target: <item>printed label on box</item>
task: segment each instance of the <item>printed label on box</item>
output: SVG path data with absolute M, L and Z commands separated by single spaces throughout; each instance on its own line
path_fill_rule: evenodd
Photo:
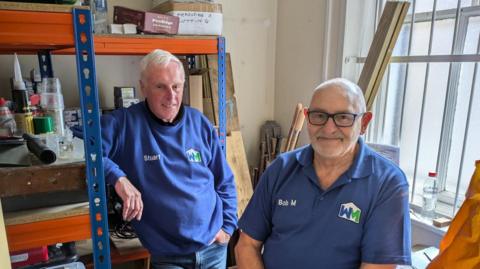
M 189 35 L 221 35 L 222 31 L 223 19 L 223 14 L 221 13 L 204 12 L 188 11 L 172 11 L 167 14 L 179 17 L 179 23 L 178 34 Z

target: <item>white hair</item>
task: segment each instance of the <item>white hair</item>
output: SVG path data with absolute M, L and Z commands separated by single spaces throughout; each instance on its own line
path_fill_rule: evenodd
M 140 63 L 140 69 L 141 73 L 140 74 L 142 82 L 146 73 L 146 72 L 150 65 L 154 65 L 165 66 L 169 64 L 170 62 L 174 62 L 178 64 L 184 78 L 185 78 L 185 71 L 183 65 L 183 63 L 174 55 L 167 51 L 159 49 L 155 49 L 143 58 L 142 59 Z
M 366 104 L 362 89 L 355 83 L 347 79 L 343 78 L 335 78 L 323 82 L 314 89 L 314 94 L 319 91 L 334 87 L 338 87 L 345 91 L 351 98 L 352 102 L 356 105 L 359 113 L 366 112 Z

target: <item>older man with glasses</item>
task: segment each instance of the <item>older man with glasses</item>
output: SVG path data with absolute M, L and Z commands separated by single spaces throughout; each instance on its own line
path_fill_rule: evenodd
M 320 84 L 314 91 L 309 108 L 305 110 L 308 121 L 307 127 L 310 140 L 310 144 L 294 151 L 282 155 L 273 162 L 264 173 L 246 210 L 239 223 L 241 234 L 236 250 L 236 256 L 239 269 L 267 268 L 271 269 L 310 268 L 326 268 L 330 269 L 355 268 L 369 269 L 378 268 L 394 268 L 400 264 L 410 264 L 410 226 L 408 196 L 408 184 L 404 173 L 393 163 L 377 154 L 368 147 L 360 136 L 364 134 L 373 114 L 367 111 L 362 91 L 357 85 L 345 79 L 333 79 Z

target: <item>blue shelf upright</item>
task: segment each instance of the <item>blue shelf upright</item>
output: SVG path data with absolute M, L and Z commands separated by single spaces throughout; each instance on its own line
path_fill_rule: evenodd
M 94 268 L 99 269 L 111 269 L 110 257 L 109 234 L 107 214 L 105 183 L 103 164 L 102 144 L 100 128 L 99 106 L 95 67 L 95 55 L 94 51 L 91 18 L 91 14 L 89 10 L 81 9 L 73 9 L 74 30 L 78 84 L 81 102 L 81 108 L 83 120 L 83 127 L 85 154 L 87 176 L 89 199 L 90 218 L 94 261 Z
M 219 123 L 219 138 L 223 152 L 226 156 L 226 74 L 225 69 L 226 71 L 225 64 L 225 37 L 218 37 L 218 95 L 218 99 L 219 105 L 218 103 Z

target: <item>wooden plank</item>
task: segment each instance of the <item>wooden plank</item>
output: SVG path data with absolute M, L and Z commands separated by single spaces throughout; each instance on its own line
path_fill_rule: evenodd
M 81 190 L 86 190 L 86 178 L 85 163 L 79 162 L 75 163 L 52 165 L 45 165 L 17 168 L 4 168 L 0 169 L 0 198 L 19 195 L 24 195 L 36 193 L 60 191 Z
M 203 105 L 202 84 L 202 75 L 190 75 L 189 77 L 190 101 L 190 106 L 197 109 L 198 110 L 203 113 Z
M 10 259 L 9 250 L 7 242 L 7 237 L 5 227 L 4 219 L 2 210 L 1 199 L 0 200 L 0 268 L 10 269 L 11 267 Z
M 367 103 L 367 110 L 370 110 L 389 62 L 396 42 L 409 7 L 410 3 L 408 2 L 387 1 L 380 20 L 377 30 L 375 34 L 359 79 L 358 84 L 362 89 Z
M 234 87 L 233 74 L 230 55 L 231 54 L 227 53 L 225 61 L 226 67 L 226 101 L 227 123 L 227 135 L 232 131 L 236 131 L 240 130 L 236 100 Z M 210 83 L 212 95 L 213 109 L 216 119 L 216 123 L 218 118 L 218 56 L 214 54 L 210 55 L 207 55 Z
M 240 131 L 232 131 L 230 135 L 227 136 L 227 160 L 234 174 L 237 191 L 237 195 L 238 207 L 237 209 L 238 217 L 241 217 L 253 193 L 252 185 L 245 151 L 242 136 Z

